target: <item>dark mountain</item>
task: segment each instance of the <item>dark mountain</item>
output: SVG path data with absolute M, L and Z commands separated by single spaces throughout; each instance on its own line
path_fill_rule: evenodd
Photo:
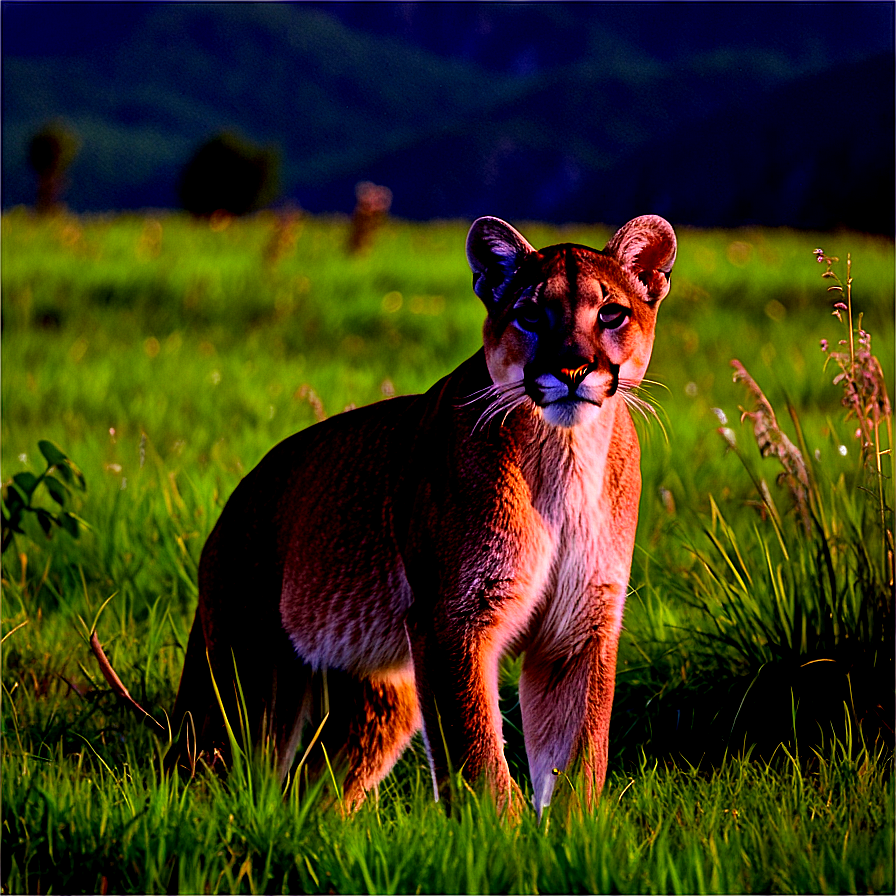
M 622 161 L 611 173 L 612 199 L 634 208 L 645 208 L 697 226 L 714 226 L 720 221 L 826 230 L 841 227 L 880 233 L 893 233 L 896 190 L 893 143 L 894 113 L 892 99 L 896 74 L 893 55 L 887 54 L 858 63 L 806 76 L 737 107 L 722 109 L 700 122 L 675 128 L 661 143 Z M 575 196 L 565 208 L 562 217 L 576 218 L 585 207 Z M 583 193 L 608 187 L 604 178 L 583 184 Z
M 499 83 L 487 89 L 475 69 L 379 39 L 353 33 L 324 13 L 306 7 L 276 4 L 184 4 L 135 6 L 140 25 L 119 35 L 104 35 L 104 52 L 89 52 L 87 46 L 75 45 L 53 57 L 7 52 L 8 23 L 4 23 L 3 84 L 4 203 L 28 201 L 31 189 L 23 151 L 28 137 L 46 118 L 62 116 L 80 133 L 85 147 L 71 174 L 70 205 L 81 209 L 174 204 L 175 177 L 194 147 L 213 132 L 233 129 L 262 144 L 279 144 L 284 161 L 283 180 L 287 193 L 349 173 L 356 181 L 368 160 L 436 127 L 475 113 L 502 88 Z M 44 7 L 51 19 L 60 7 L 54 4 Z
M 198 144 L 224 129 L 280 151 L 283 197 L 313 211 L 350 211 L 356 181 L 369 178 L 393 188 L 395 214 L 415 218 L 470 216 L 486 212 L 510 217 L 618 221 L 651 209 L 685 224 L 785 223 L 803 227 L 850 226 L 885 232 L 893 230 L 893 4 L 855 3 L 461 4 L 453 3 L 160 4 L 6 3 L 2 6 L 3 207 L 34 200 L 34 179 L 26 164 L 26 141 L 49 119 L 62 118 L 79 133 L 83 147 L 71 171 L 67 202 L 77 211 L 176 205 L 177 176 Z
M 510 74 L 540 72 L 584 59 L 592 51 L 595 35 L 605 35 L 605 46 L 617 48 L 614 56 L 621 59 L 630 47 L 660 64 L 681 63 L 708 54 L 740 49 L 747 65 L 747 56 L 776 58 L 782 74 L 800 67 L 834 65 L 851 58 L 892 50 L 894 9 L 891 3 L 783 2 L 776 0 L 741 0 L 737 2 L 601 2 L 595 3 L 517 2 L 437 3 L 403 2 L 378 3 L 365 0 L 338 2 L 311 2 L 350 28 L 377 36 L 397 38 L 439 56 L 466 60 L 485 69 Z M 592 56 L 592 61 L 600 66 L 601 60 Z

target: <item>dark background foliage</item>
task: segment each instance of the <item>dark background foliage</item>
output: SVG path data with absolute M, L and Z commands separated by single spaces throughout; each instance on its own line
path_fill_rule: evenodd
M 2 9 L 3 207 L 35 201 L 35 178 L 27 163 L 28 140 L 49 121 L 61 119 L 83 144 L 70 170 L 65 200 L 76 211 L 177 206 L 181 172 L 200 146 L 223 132 L 278 152 L 280 199 L 313 211 L 351 211 L 357 181 L 372 180 L 392 188 L 394 214 L 416 219 L 494 214 L 515 218 L 620 222 L 637 213 L 657 212 L 681 225 L 724 226 L 755 224 L 893 232 L 894 179 L 894 4 L 881 2 L 819 3 L 440 3 L 167 4 L 4 2 Z

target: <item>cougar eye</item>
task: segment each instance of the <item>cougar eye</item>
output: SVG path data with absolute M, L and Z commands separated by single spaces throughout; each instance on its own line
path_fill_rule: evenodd
M 615 303 L 611 303 L 601 307 L 598 313 L 598 319 L 603 328 L 613 330 L 618 328 L 624 324 L 628 319 L 631 313 L 630 309 Z
M 535 332 L 542 328 L 545 318 L 542 309 L 537 306 L 532 304 L 528 304 L 517 310 L 515 318 L 518 325 L 524 330 L 528 332 Z

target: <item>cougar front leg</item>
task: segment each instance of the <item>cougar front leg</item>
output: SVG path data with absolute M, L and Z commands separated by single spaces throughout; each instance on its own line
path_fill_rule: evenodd
M 604 586 L 597 591 L 601 599 L 591 605 L 579 620 L 575 632 L 565 632 L 562 645 L 548 639 L 536 640 L 526 651 L 519 687 L 524 734 L 536 809 L 539 815 L 550 801 L 559 773 L 569 778 L 573 785 L 583 785 L 576 795 L 583 808 L 592 808 L 603 786 L 607 767 L 610 720 L 614 693 L 617 650 L 621 621 L 624 589 L 618 586 Z
M 448 799 L 450 771 L 460 772 L 467 781 L 483 784 L 494 794 L 500 809 L 506 809 L 510 802 L 519 803 L 520 791 L 510 774 L 503 750 L 502 719 L 498 704 L 498 651 L 488 639 L 491 632 L 462 627 L 456 622 L 423 620 L 409 618 L 408 633 L 412 653 L 418 700 L 422 714 L 424 735 L 433 774 L 436 799 Z

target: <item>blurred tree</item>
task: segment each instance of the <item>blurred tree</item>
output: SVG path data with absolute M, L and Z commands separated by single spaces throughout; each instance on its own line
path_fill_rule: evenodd
M 37 177 L 36 210 L 41 213 L 50 212 L 58 208 L 61 196 L 67 184 L 65 174 L 80 149 L 80 140 L 76 133 L 61 121 L 55 121 L 47 124 L 30 139 L 28 146 L 28 160 Z
M 274 148 L 260 147 L 232 133 L 224 132 L 213 137 L 200 146 L 183 170 L 178 189 L 179 200 L 184 209 L 197 216 L 210 216 L 216 212 L 224 212 L 234 215 L 244 215 L 269 205 L 279 192 L 279 154 Z

